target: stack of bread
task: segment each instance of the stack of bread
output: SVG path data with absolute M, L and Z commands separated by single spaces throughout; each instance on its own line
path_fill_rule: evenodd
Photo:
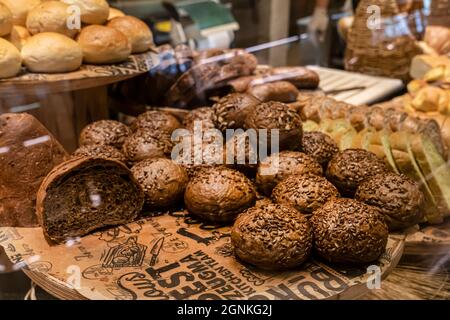
M 148 51 L 154 46 L 152 32 L 144 22 L 132 16 L 127 16 L 122 12 L 109 6 L 106 0 L 72 0 L 52 1 L 30 0 L 0 0 L 0 78 L 14 77 L 20 72 L 22 63 L 29 72 L 46 73 L 63 73 L 75 71 L 84 63 L 89 64 L 109 64 L 123 62 L 132 54 Z
M 373 152 L 380 158 L 395 172 L 404 174 L 419 183 L 426 199 L 426 206 L 425 210 L 426 218 L 429 223 L 441 223 L 444 217 L 450 215 L 450 169 L 446 161 L 446 157 L 449 144 L 443 142 L 440 125 L 433 119 L 420 119 L 396 108 L 383 106 L 353 106 L 333 100 L 332 98 L 311 95 L 309 96 L 300 96 L 299 111 L 304 121 L 304 129 L 308 131 L 319 131 L 327 133 L 334 139 L 341 150 L 352 148 L 361 148 Z

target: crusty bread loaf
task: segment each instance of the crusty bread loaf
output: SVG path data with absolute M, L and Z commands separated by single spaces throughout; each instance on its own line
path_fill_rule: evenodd
M 32 116 L 25 113 L 20 114 L 4 113 L 0 117 L 0 226 L 27 227 L 37 226 L 37 220 L 35 212 L 36 193 L 42 181 L 52 168 L 62 162 L 67 157 L 67 153 L 40 122 Z
M 133 221 L 138 215 L 143 207 L 144 197 L 142 190 L 125 165 L 116 160 L 99 158 L 80 157 L 69 160 L 56 167 L 47 175 L 38 191 L 36 209 L 39 221 L 46 236 L 52 240 L 59 242 L 71 237 L 83 236 L 98 228 L 123 224 Z

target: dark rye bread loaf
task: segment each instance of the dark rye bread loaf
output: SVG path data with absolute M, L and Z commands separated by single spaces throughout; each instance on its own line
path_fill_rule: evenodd
M 54 168 L 44 180 L 37 194 L 37 205 L 36 209 L 39 221 L 46 236 L 52 240 L 59 242 L 71 237 L 83 236 L 98 228 L 123 224 L 133 221 L 138 215 L 142 209 L 144 201 L 143 191 L 125 165 L 118 161 L 110 159 L 81 157 L 69 160 Z
M 17 227 L 36 227 L 38 223 L 35 211 L 36 193 L 44 177 L 51 171 L 53 167 L 64 161 L 68 155 L 61 145 L 37 119 L 27 113 L 5 113 L 0 116 L 0 227 L 8 226 Z

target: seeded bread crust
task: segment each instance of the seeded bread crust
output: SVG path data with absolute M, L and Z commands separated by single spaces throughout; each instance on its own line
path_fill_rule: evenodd
M 332 199 L 319 209 L 314 212 L 310 220 L 314 234 L 314 248 L 316 253 L 321 257 L 331 263 L 368 263 L 377 260 L 385 250 L 388 238 L 388 228 L 381 213 L 375 208 L 353 199 L 341 198 L 339 199 Z
M 184 197 L 185 204 L 189 212 L 201 218 L 214 223 L 224 223 L 233 221 L 238 214 L 249 207 L 253 206 L 256 200 L 256 193 L 250 180 L 243 174 L 235 170 L 224 167 L 218 167 L 214 168 L 206 168 L 197 173 L 187 185 Z
M 313 238 L 312 229 L 306 217 L 301 214 L 294 209 L 288 206 L 266 203 L 268 204 L 253 207 L 240 214 L 235 223 L 231 231 L 231 240 L 233 244 L 236 255 L 242 260 L 265 270 L 282 270 L 297 267 L 307 260 L 311 252 Z
M 271 129 L 279 129 L 279 150 L 296 150 L 301 148 L 303 131 L 302 123 L 300 115 L 288 105 L 281 102 L 271 101 L 269 102 L 265 102 L 258 105 L 250 111 L 245 119 L 244 124 L 244 129 L 255 129 L 258 133 L 258 129 L 267 129 L 268 147 L 271 145 Z
M 274 154 L 264 159 L 259 163 L 256 176 L 256 184 L 261 192 L 268 196 L 271 194 L 273 188 L 281 181 L 292 174 L 304 174 L 311 173 L 319 176 L 323 174 L 323 170 L 319 163 L 317 162 L 311 157 L 301 152 L 291 151 L 284 151 L 277 154 Z
M 124 163 L 128 162 L 125 156 L 121 151 L 114 147 L 106 145 L 86 145 L 80 147 L 73 152 L 72 158 L 79 157 L 96 157 L 114 159 Z
M 316 131 L 309 132 L 304 132 L 303 137 L 302 149 L 304 153 L 312 157 L 324 167 L 326 167 L 328 163 L 335 154 L 339 152 L 338 147 L 333 139 L 328 135 L 324 133 Z
M 121 148 L 125 140 L 131 133 L 131 129 L 123 123 L 113 120 L 101 120 L 92 123 L 88 125 L 81 131 L 79 141 L 80 146 L 85 145 L 110 145 L 119 149 Z
M 300 212 L 306 214 L 310 214 L 315 210 L 319 208 L 331 198 L 339 197 L 340 195 L 336 187 L 333 185 L 323 177 L 311 174 L 307 174 L 303 175 L 292 175 L 281 181 L 273 190 L 272 195 L 274 202 L 294 207 L 296 209 Z

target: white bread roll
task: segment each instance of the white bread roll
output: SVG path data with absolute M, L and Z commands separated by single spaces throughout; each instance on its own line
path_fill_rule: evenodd
M 132 47 L 132 53 L 139 53 L 147 51 L 154 46 L 152 33 L 149 27 L 141 20 L 137 18 L 130 16 L 124 16 L 122 17 L 117 17 L 108 22 L 107 26 L 114 28 L 122 32 L 128 39 Z
M 28 12 L 42 2 L 40 1 L 42 0 L 0 0 L 0 1 L 8 7 L 12 13 L 13 17 L 13 24 L 15 25 L 26 26 L 26 20 Z
M 443 66 L 450 65 L 450 59 L 445 56 L 441 56 L 435 57 L 437 56 L 421 55 L 417 55 L 412 59 L 411 63 L 410 72 L 410 76 L 414 79 L 422 79 L 427 72 L 436 67 L 443 65 Z
M 13 21 L 12 13 L 4 4 L 0 3 L 0 36 L 4 36 L 9 34 L 11 32 L 13 24 L 12 19 Z
M 131 53 L 131 46 L 126 36 L 121 32 L 113 28 L 111 28 L 106 26 L 93 25 L 83 28 L 78 36 L 77 40 L 83 52 L 83 59 L 85 63 L 96 64 L 109 64 L 121 62 L 127 59 Z
M 62 73 L 76 70 L 82 65 L 82 51 L 77 42 L 70 38 L 58 33 L 47 32 L 34 35 L 28 39 L 22 49 L 22 57 L 25 65 L 31 72 L 50 73 Z
M 69 5 L 60 1 L 46 1 L 33 8 L 28 14 L 26 22 L 27 28 L 32 35 L 44 32 L 53 32 L 60 33 L 72 38 L 80 31 L 76 29 L 69 29 L 68 22 L 70 15 L 69 10 L 68 12 Z
M 4 39 L 0 38 L 0 78 L 7 78 L 16 76 L 19 72 L 21 68 L 21 57 L 20 53 L 16 47 L 8 41 Z
M 106 22 L 109 15 L 109 5 L 106 0 L 61 0 L 64 2 L 72 6 L 77 6 L 80 8 L 81 16 L 81 21 L 86 24 L 103 24 Z
M 11 31 L 11 32 L 5 39 L 9 41 L 20 51 L 28 38 L 30 37 L 30 34 L 26 28 L 21 26 L 14 25 Z
M 108 21 L 113 19 L 117 17 L 125 16 L 125 13 L 118 9 L 110 7 L 109 12 Z

